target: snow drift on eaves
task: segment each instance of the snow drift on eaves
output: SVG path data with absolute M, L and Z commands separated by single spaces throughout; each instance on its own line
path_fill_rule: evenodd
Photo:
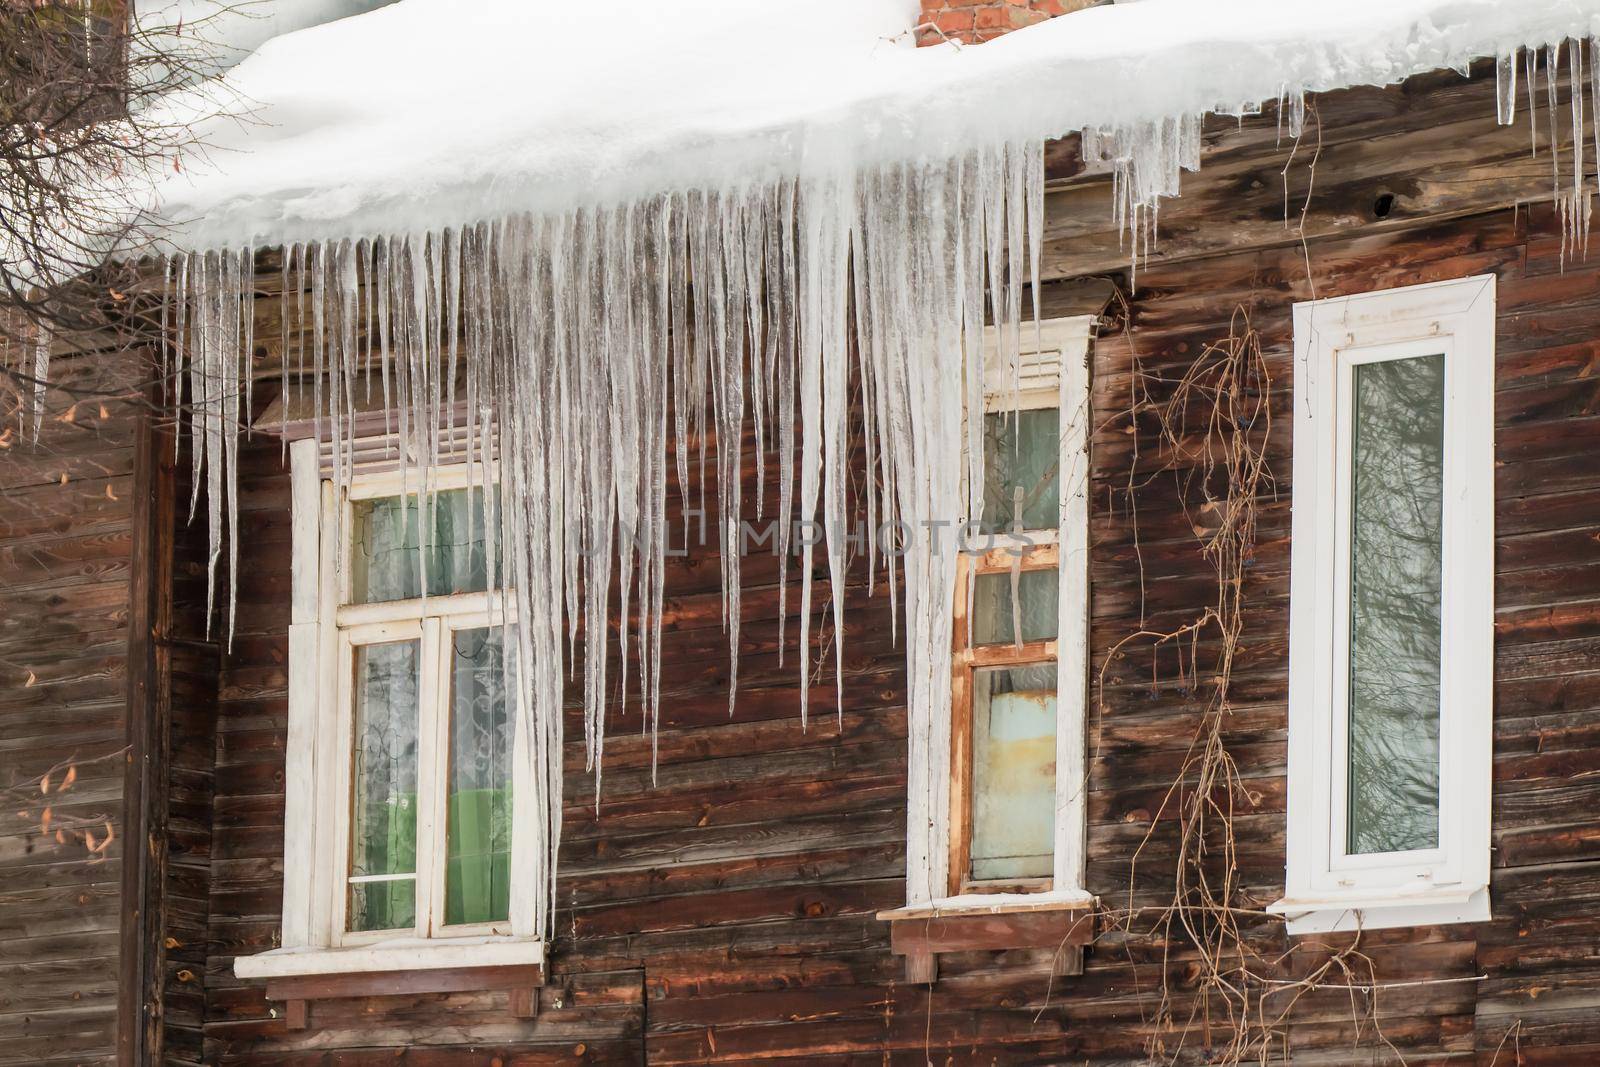
M 775 177 L 850 171 L 884 161 L 949 158 L 976 145 L 1173 120 L 1211 110 L 1236 111 L 1301 91 L 1395 82 L 1415 73 L 1591 33 L 1600 26 L 1600 0 L 1156 0 L 1079 11 L 980 46 L 911 48 L 916 0 L 819 0 L 802 8 L 775 0 L 626 0 L 594 6 L 540 0 L 403 0 L 398 4 L 270 41 L 227 76 L 228 98 L 251 103 L 250 121 L 212 120 L 205 129 L 208 148 L 159 185 L 156 214 L 179 223 L 174 242 L 194 249 L 438 228 L 512 213 L 627 201 L 678 188 L 730 188 Z

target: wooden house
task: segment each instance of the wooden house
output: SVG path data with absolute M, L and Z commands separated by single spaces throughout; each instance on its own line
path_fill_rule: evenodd
M 1542 68 L 1537 108 L 1502 126 L 1494 55 L 1454 70 L 1310 94 L 1301 115 L 1207 116 L 1199 155 L 1135 260 L 1109 209 L 1117 177 L 1070 136 L 1046 145 L 1040 327 L 1021 331 L 1022 381 L 984 394 L 996 502 L 1029 537 L 1024 551 L 967 553 L 958 564 L 942 725 L 912 716 L 904 603 L 857 558 L 846 571 L 841 662 L 831 596 L 801 597 L 804 566 L 824 590 L 827 560 L 754 549 L 741 556 L 737 693 L 730 711 L 726 538 L 695 539 L 685 518 L 722 490 L 777 511 L 787 438 L 738 427 L 769 472 L 692 462 L 665 472 L 666 514 L 685 539 L 664 561 L 658 724 L 633 693 L 609 708 L 599 773 L 586 757 L 583 671 L 569 670 L 558 811 L 544 811 L 500 677 L 503 647 L 473 473 L 441 463 L 432 541 L 420 549 L 391 514 L 404 496 L 383 399 L 363 395 L 344 441 L 281 385 L 336 328 L 369 329 L 367 295 L 349 322 L 290 320 L 282 284 L 309 295 L 304 253 L 273 246 L 252 251 L 253 398 L 237 461 L 236 577 L 215 563 L 172 393 L 144 385 L 164 355 L 58 344 L 41 436 L 0 438 L 0 1063 L 413 1064 L 1063 1064 L 1202 1063 L 1572 1065 L 1600 1062 L 1600 264 L 1585 235 L 1590 192 L 1570 193 L 1572 159 L 1596 143 L 1592 113 L 1572 122 L 1573 65 Z M 923 3 L 928 19 L 956 36 L 1029 23 L 1053 5 Z M 534 827 L 559 829 L 546 923 L 534 911 Z M 604 636 L 614 648 L 632 624 L 614 589 Z M 876 461 L 853 435 L 852 478 L 870 483 Z

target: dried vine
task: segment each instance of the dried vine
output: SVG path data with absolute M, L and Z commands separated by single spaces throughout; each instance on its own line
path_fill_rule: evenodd
M 1199 1043 L 1210 1063 L 1289 1062 L 1286 1023 L 1306 996 L 1320 990 L 1347 992 L 1357 1041 L 1367 1031 L 1398 1057 L 1376 1022 L 1379 985 L 1358 934 L 1343 945 L 1319 945 L 1309 969 L 1296 975 L 1294 950 L 1273 954 L 1259 927 L 1283 921 L 1250 898 L 1241 883 L 1235 818 L 1261 801 L 1244 780 L 1226 741 L 1233 714 L 1232 674 L 1248 619 L 1247 574 L 1255 558 L 1260 507 L 1277 493 L 1270 463 L 1272 375 L 1246 308 L 1234 311 L 1227 336 L 1207 346 L 1175 381 L 1149 375 L 1134 355 L 1130 417 L 1154 417 L 1161 456 L 1154 472 L 1140 477 L 1137 451 L 1124 488 L 1131 510 L 1136 491 L 1164 474 L 1174 477 L 1187 519 L 1216 578 L 1216 598 L 1186 624 L 1165 630 L 1143 626 L 1113 645 L 1097 679 L 1098 703 L 1106 716 L 1106 671 L 1132 645 L 1174 650 L 1184 688 L 1205 695 L 1197 728 L 1131 862 L 1127 909 L 1110 916 L 1114 930 L 1162 945 L 1162 980 L 1149 1021 L 1154 1027 L 1146 1051 L 1153 1062 L 1176 1062 Z M 1171 864 L 1171 898 L 1160 906 L 1139 906 L 1136 885 L 1140 865 L 1162 825 L 1176 825 L 1178 842 Z M 1189 969 L 1193 1000 L 1183 1007 L 1172 984 L 1177 945 L 1193 951 L 1198 962 Z M 1201 658 L 1215 657 L 1203 671 Z

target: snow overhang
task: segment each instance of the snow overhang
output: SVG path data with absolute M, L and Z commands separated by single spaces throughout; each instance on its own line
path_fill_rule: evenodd
M 733 189 L 782 176 L 850 175 L 877 163 L 947 159 L 976 146 L 1049 138 L 1085 129 L 1114 132 L 1189 123 L 1205 112 L 1241 113 L 1308 91 L 1397 82 L 1415 74 L 1591 34 L 1600 26 L 1600 0 L 1213 0 L 1157 0 L 1087 9 L 977 46 L 913 48 L 908 31 L 918 15 L 916 0 L 820 0 L 799 12 L 774 0 L 694 0 L 577 5 L 521 0 L 403 0 L 383 8 L 268 41 L 217 85 L 173 102 L 174 114 L 203 114 L 220 99 L 236 114 L 201 122 L 206 148 L 179 162 L 156 189 L 154 213 L 171 224 L 173 243 L 183 248 L 234 247 L 446 228 L 512 214 L 626 203 L 678 189 Z

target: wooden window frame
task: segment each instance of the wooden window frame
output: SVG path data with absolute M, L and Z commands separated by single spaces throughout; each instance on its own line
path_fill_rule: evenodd
M 1087 535 L 1088 361 L 1093 318 L 1088 316 L 1043 322 L 1036 343 L 1024 327 L 1022 366 L 1016 382 L 993 329 L 986 331 L 984 416 L 1015 411 L 1057 410 L 1061 413 L 1058 459 L 1060 497 L 1057 527 L 993 534 L 972 545 L 966 537 L 958 552 L 952 651 L 950 815 L 945 845 L 948 851 L 947 892 L 953 902 L 970 896 L 1030 898 L 1040 894 L 1084 895 L 1085 709 L 1087 705 Z M 1057 767 L 1052 874 L 1046 879 L 970 880 L 974 770 L 973 708 L 975 671 L 986 668 L 1046 665 L 1057 666 Z M 1054 640 L 974 647 L 968 610 L 976 577 L 1009 574 L 1014 571 L 1056 570 L 1059 576 L 1057 636 Z
M 1061 716 L 1059 640 L 975 646 L 970 641 L 968 583 L 983 575 L 1011 575 L 1013 568 L 1026 573 L 1060 569 L 1060 547 L 1053 541 L 1029 546 L 996 547 L 980 554 L 958 555 L 954 636 L 951 717 L 952 776 L 949 845 L 949 896 L 958 898 L 970 894 L 1021 893 L 1048 893 L 1054 889 L 1057 877 L 978 881 L 970 879 L 974 772 L 974 677 L 977 669 L 1055 665 L 1058 672 L 1058 732 L 1064 724 Z M 1061 781 L 1057 774 L 1057 815 L 1062 810 Z M 1056 850 L 1062 847 L 1059 833 L 1053 844 Z M 1062 765 L 1058 743 L 1058 769 Z
M 994 328 L 985 330 L 985 380 L 992 385 L 984 400 L 985 413 L 1054 408 L 1061 410 L 1059 522 L 1055 530 L 1022 531 L 1024 539 L 998 534 L 973 542 L 975 527 L 969 522 L 958 537 L 952 630 L 952 670 L 948 733 L 933 722 L 927 740 L 929 766 L 948 767 L 951 778 L 948 809 L 908 821 L 908 855 L 924 854 L 939 860 L 931 880 L 908 871 L 908 905 L 878 914 L 891 925 L 891 950 L 905 957 L 908 982 L 934 982 L 940 953 L 982 950 L 1049 949 L 1055 975 L 1081 974 L 1084 948 L 1094 940 L 1096 899 L 1085 889 L 1086 841 L 1089 574 L 1088 563 L 1089 421 L 1090 415 L 1089 362 L 1096 315 L 1045 320 L 1038 331 L 1023 327 L 1021 379 L 1015 382 Z M 1048 879 L 973 883 L 964 877 L 970 865 L 973 672 L 983 667 L 1052 662 L 1057 666 L 1056 784 L 1052 876 Z M 1015 646 L 968 646 L 968 584 L 978 574 L 1011 572 L 1014 563 L 1023 570 L 1058 569 L 1058 638 Z M 918 885 L 931 881 L 926 899 Z
M 953 899 L 972 894 L 1031 894 L 1052 892 L 1056 883 L 1056 873 L 1046 878 L 987 880 L 969 879 L 973 825 L 975 758 L 974 721 L 975 673 L 984 668 L 1056 665 L 1058 674 L 1058 733 L 1072 716 L 1061 714 L 1063 682 L 1059 639 L 1008 644 L 974 645 L 968 609 L 972 594 L 971 583 L 981 576 L 1053 570 L 1060 572 L 1060 553 L 1055 530 L 1024 530 L 1026 539 L 995 534 L 992 546 L 983 551 L 958 553 L 952 652 L 951 729 L 951 771 L 948 892 Z M 1061 813 L 1061 755 L 1058 737 L 1057 816 Z M 1068 600 L 1064 585 L 1058 587 L 1058 610 Z M 1052 856 L 1063 846 L 1058 833 L 1053 843 Z
M 924 891 L 908 876 L 908 906 L 879 914 L 882 919 L 896 923 L 896 944 L 925 941 L 923 924 L 931 915 L 953 920 L 967 913 L 988 923 L 981 935 L 997 944 L 1016 938 L 994 929 L 994 914 L 1032 914 L 1044 910 L 1082 911 L 1093 907 L 1094 899 L 1085 889 L 1086 783 L 1085 718 L 1088 696 L 1088 489 L 1089 353 L 1097 315 L 1084 315 L 1043 321 L 1036 336 L 1030 324 L 1022 329 L 1022 378 L 1014 391 L 1010 361 L 1001 357 L 997 330 L 985 330 L 985 375 L 991 387 L 984 401 L 986 412 L 1055 408 L 1061 410 L 1061 515 L 1057 529 L 1024 531 L 1026 542 L 1005 534 L 979 537 L 970 523 L 957 540 L 967 551 L 956 550 L 951 685 L 948 742 L 941 740 L 940 722 L 931 726 L 929 765 L 950 769 L 949 805 L 927 820 L 908 823 L 908 853 L 937 857 L 936 875 Z M 971 705 L 973 671 L 984 667 L 1053 661 L 1057 664 L 1057 765 L 1053 871 L 1049 880 L 971 883 L 964 877 L 970 856 L 972 754 Z M 1057 640 L 1013 646 L 967 647 L 967 588 L 973 575 L 1011 572 L 1014 560 L 1024 570 L 1056 568 L 1060 577 Z M 915 937 L 899 928 L 899 919 L 920 927 Z M 907 947 L 906 953 L 924 954 L 924 949 Z
M 482 981 L 475 988 L 515 987 L 514 1006 L 528 1015 L 529 973 L 543 973 L 545 952 L 533 908 L 535 802 L 524 730 L 514 730 L 510 915 L 504 922 L 444 925 L 444 840 L 450 679 L 443 665 L 452 631 L 515 622 L 515 607 L 495 590 L 372 604 L 349 604 L 350 568 L 347 563 L 354 501 L 416 492 L 424 482 L 434 492 L 493 483 L 498 471 L 460 464 L 401 473 L 391 470 L 348 473 L 342 489 L 334 483 L 314 437 L 290 442 L 293 542 L 289 652 L 289 724 L 285 757 L 285 843 L 282 948 L 236 959 L 235 972 L 240 978 L 265 978 L 283 999 L 306 1000 L 339 975 L 350 980 L 341 988 L 384 990 L 384 975 L 399 971 L 415 972 L 407 988 L 417 992 L 427 985 Z M 353 652 L 359 644 L 400 639 L 419 639 L 422 675 L 419 697 L 418 927 L 411 930 L 350 932 L 345 929 L 353 756 Z
M 1481 276 L 1295 305 L 1295 418 L 1291 585 L 1288 790 L 1285 897 L 1270 908 L 1288 917 L 1291 934 L 1485 920 L 1488 916 L 1492 770 L 1495 277 Z M 1442 354 L 1445 368 L 1440 714 L 1439 844 L 1433 849 L 1363 855 L 1348 855 L 1346 832 L 1350 492 L 1352 381 L 1357 365 Z

